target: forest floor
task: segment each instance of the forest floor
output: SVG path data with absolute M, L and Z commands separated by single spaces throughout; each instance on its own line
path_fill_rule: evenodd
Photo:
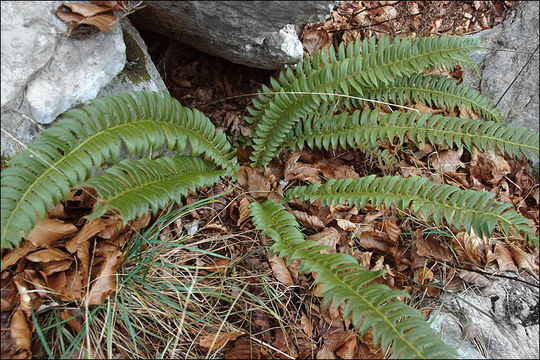
M 31 292 L 22 280 L 13 279 L 11 292 L 2 287 L 2 308 L 9 304 L 16 290 L 29 298 L 25 306 L 39 310 L 31 332 L 33 356 L 113 358 L 140 357 L 203 358 L 380 358 L 388 356 L 371 343 L 371 333 L 361 337 L 343 315 L 343 307 L 323 306 L 311 274 L 300 274 L 296 261 L 287 267 L 282 259 L 269 255 L 267 240 L 254 229 L 247 206 L 253 199 L 273 198 L 292 185 L 373 174 L 410 176 L 416 175 L 462 188 L 495 192 L 499 201 L 509 202 L 538 229 L 540 190 L 525 161 L 460 149 L 423 147 L 409 149 L 396 166 L 374 162 L 359 150 L 285 151 L 267 167 L 264 175 L 249 168 L 249 151 L 244 144 L 252 136 L 243 116 L 257 91 L 280 72 L 248 68 L 198 51 L 173 40 L 139 29 L 151 56 L 172 95 L 185 106 L 199 109 L 239 147 L 238 158 L 242 166 L 237 182 L 226 181 L 188 196 L 186 203 L 163 211 L 159 216 L 131 223 L 128 230 L 109 218 L 95 229 L 86 229 L 92 240 L 86 257 L 92 259 L 89 277 L 118 271 L 117 291 L 110 297 L 110 285 L 86 290 L 103 303 L 92 310 L 73 300 L 75 290 L 67 284 L 77 276 L 70 263 L 52 260 L 52 254 L 17 263 L 26 254 L 24 245 L 11 259 L 19 272 L 34 280 L 44 273 L 52 274 L 55 293 L 36 286 Z M 424 298 L 436 299 L 446 291 L 457 292 L 482 277 L 527 272 L 538 285 L 538 252 L 524 245 L 523 239 L 481 238 L 448 228 L 437 228 L 412 215 L 390 208 L 323 207 L 318 203 L 291 202 L 289 206 L 309 237 L 355 257 L 367 269 L 387 271 L 379 282 L 411 294 L 410 303 L 428 317 L 434 306 L 425 306 Z M 327 20 L 305 26 L 301 38 L 307 56 L 318 49 L 362 38 L 381 35 L 400 36 L 465 35 L 499 25 L 516 3 L 508 1 L 392 1 L 370 2 L 342 2 Z M 94 201 L 80 192 L 74 192 L 56 211 L 77 228 Z M 470 118 L 477 115 L 458 108 L 447 111 L 416 104 L 423 111 Z M 5 338 L 1 344 L 12 342 L 12 356 L 25 356 L 16 350 L 17 341 Z M 460 81 L 462 74 L 459 68 L 449 75 Z M 3 278 L 6 264 L 5 254 L 2 267 Z

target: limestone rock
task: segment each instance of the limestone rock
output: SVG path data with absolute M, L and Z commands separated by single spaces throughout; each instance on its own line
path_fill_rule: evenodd
M 283 65 L 297 63 L 302 59 L 303 51 L 302 45 L 295 30 L 295 25 L 321 20 L 329 16 L 336 1 L 216 1 L 161 1 L 146 3 L 147 7 L 133 14 L 131 19 L 137 25 L 180 41 L 197 49 L 239 64 L 264 69 L 280 69 Z
M 12 156 L 32 141 L 62 113 L 95 97 L 116 94 L 126 91 L 145 89 L 152 90 L 167 90 L 151 61 L 141 37 L 126 18 L 122 22 L 122 26 L 116 24 L 110 33 L 100 32 L 84 40 L 76 40 L 65 36 L 67 25 L 51 12 L 64 2 L 58 1 L 28 2 L 1 2 L 1 98 L 2 136 L 1 151 L 4 156 Z
M 480 32 L 471 36 L 478 39 L 485 48 L 472 54 L 471 58 L 478 64 L 481 72 L 480 80 L 472 70 L 464 71 L 464 82 L 469 83 L 495 103 L 501 111 L 502 116 L 506 123 L 512 126 L 528 128 L 533 131 L 539 132 L 539 53 L 538 49 L 539 39 L 539 3 L 532 1 L 523 1 L 517 8 L 514 13 L 501 24 L 491 29 Z

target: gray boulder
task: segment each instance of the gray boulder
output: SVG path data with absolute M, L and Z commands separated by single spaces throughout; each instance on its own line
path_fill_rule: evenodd
M 302 60 L 303 50 L 302 45 L 295 30 L 295 25 L 321 20 L 329 16 L 336 1 L 199 1 L 160 1 L 158 2 L 146 2 L 147 7 L 134 13 L 131 18 L 135 24 L 182 42 L 197 49 L 226 59 L 232 62 L 263 69 L 278 69 L 287 64 L 294 64 Z
M 166 90 L 165 85 L 151 62 L 143 42 L 138 33 L 129 23 L 128 19 L 122 21 L 122 25 L 115 25 L 110 33 L 100 32 L 84 40 L 75 40 L 64 35 L 68 25 L 51 12 L 61 5 L 63 1 L 25 2 L 13 2 L 1 2 L 1 109 L 2 125 L 1 150 L 3 156 L 12 156 L 32 141 L 62 113 L 93 98 L 137 89 Z
M 539 133 L 539 53 L 538 49 L 539 41 L 539 3 L 532 1 L 522 1 L 513 14 L 501 24 L 491 29 L 480 32 L 471 36 L 478 39 L 485 48 L 470 55 L 477 65 L 478 63 L 481 73 L 481 79 L 472 70 L 465 71 L 464 82 L 471 84 L 498 106 L 506 123 L 512 126 L 528 128 Z

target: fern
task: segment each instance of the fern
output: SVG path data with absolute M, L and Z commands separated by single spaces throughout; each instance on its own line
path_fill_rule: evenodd
M 271 201 L 267 201 L 261 204 L 252 202 L 249 207 L 256 227 L 274 240 L 271 251 L 287 258 L 288 262 L 297 259 L 301 260 L 301 272 L 316 272 L 315 284 L 323 283 L 322 290 L 325 307 L 334 299 L 336 308 L 346 300 L 345 318 L 351 317 L 352 322 L 363 334 L 372 327 L 374 344 L 380 344 L 385 351 L 392 342 L 393 357 L 408 358 L 450 358 L 457 357 L 455 351 L 441 341 L 424 321 L 422 315 L 416 310 L 397 300 L 401 296 L 409 298 L 407 293 L 391 289 L 384 284 L 368 284 L 385 272 L 383 271 L 369 271 L 364 268 L 351 256 L 340 253 L 325 254 L 320 252 L 329 247 L 320 245 L 316 242 L 305 240 L 293 216 L 287 212 L 283 206 Z
M 408 76 L 399 77 L 389 84 L 371 88 L 370 87 L 364 88 L 363 97 L 381 101 L 394 102 L 398 102 L 403 105 L 408 103 L 421 101 L 429 106 L 435 106 L 446 109 L 452 109 L 456 106 L 463 106 L 478 113 L 487 120 L 502 122 L 502 118 L 498 109 L 484 96 L 477 91 L 464 84 L 460 84 L 455 80 L 444 76 L 428 75 L 421 73 L 418 73 Z M 356 107 L 361 107 L 365 101 L 354 102 Z
M 164 207 L 171 201 L 180 202 L 182 196 L 186 196 L 188 191 L 192 191 L 199 187 L 212 185 L 228 174 L 227 170 L 214 170 L 210 163 L 197 157 L 184 156 L 159 158 L 155 160 L 146 159 L 136 160 L 126 160 L 117 165 L 106 170 L 103 175 L 92 178 L 80 185 L 95 187 L 102 199 L 96 207 L 90 219 L 100 218 L 110 207 L 118 210 L 125 222 L 147 213 L 150 206 L 153 213 Z
M 396 138 L 403 142 L 406 136 L 417 145 L 428 141 L 431 145 L 446 144 L 451 147 L 464 145 L 471 153 L 474 146 L 486 152 L 490 150 L 497 151 L 512 156 L 522 154 L 531 159 L 538 158 L 539 150 L 539 140 L 537 135 L 523 128 L 513 128 L 505 126 L 496 122 L 464 119 L 431 114 L 427 113 L 418 116 L 416 112 L 406 113 L 395 111 L 390 114 L 380 113 L 378 109 L 361 111 L 357 110 L 352 114 L 328 115 L 318 113 L 297 124 L 294 130 L 288 137 L 285 146 L 303 148 L 304 146 L 328 149 L 330 145 L 335 148 L 339 145 L 344 148 L 351 146 L 369 146 L 374 147 L 386 139 L 393 143 Z
M 471 51 L 480 48 L 476 40 L 444 37 L 432 37 L 413 40 L 408 38 L 395 40 L 392 44 L 386 37 L 380 40 L 377 47 L 358 41 L 351 43 L 346 50 L 343 44 L 339 47 L 337 54 L 331 46 L 328 54 L 329 63 L 324 55 L 314 60 L 312 68 L 307 58 L 299 67 L 295 76 L 290 69 L 280 74 L 279 82 L 271 78 L 272 90 L 263 86 L 263 91 L 253 103 L 253 108 L 248 109 L 250 116 L 245 119 L 254 126 L 254 150 L 251 158 L 255 167 L 260 167 L 269 163 L 276 151 L 290 134 L 295 123 L 309 113 L 316 111 L 322 101 L 332 100 L 331 96 L 321 94 L 339 91 L 347 95 L 353 90 L 362 95 L 365 87 L 376 87 L 383 83 L 387 87 L 393 77 L 414 74 L 419 68 L 446 67 L 450 68 L 457 64 L 470 64 L 467 54 Z M 363 54 L 362 47 L 366 49 Z
M 432 220 L 437 226 L 442 226 L 445 220 L 459 230 L 463 230 L 471 233 L 472 228 L 478 236 L 490 236 L 493 232 L 496 225 L 500 224 L 507 237 L 511 227 L 524 236 L 526 240 L 531 241 L 538 247 L 538 239 L 527 224 L 528 220 L 517 213 L 511 204 L 498 202 L 493 199 L 496 194 L 489 192 L 480 192 L 472 190 L 460 190 L 457 186 L 443 185 L 418 177 L 402 178 L 398 176 L 386 176 L 378 178 L 374 175 L 358 179 L 330 180 L 322 185 L 318 183 L 307 186 L 300 186 L 286 191 L 285 196 L 287 200 L 296 199 L 313 201 L 320 200 L 323 206 L 346 201 L 351 205 L 355 205 L 359 208 L 363 208 L 369 200 L 374 207 L 384 205 L 389 208 L 392 204 L 405 212 L 412 204 L 412 210 L 417 214 L 421 214 L 428 220 Z
M 198 111 L 182 107 L 178 101 L 168 95 L 150 92 L 136 92 L 132 95 L 126 94 L 93 100 L 91 105 L 80 109 L 68 111 L 57 125 L 47 130 L 25 151 L 16 156 L 8 162 L 8 167 L 2 171 L 1 248 L 17 247 L 21 240 L 21 230 L 28 234 L 38 218 L 43 217 L 49 208 L 67 196 L 68 192 L 90 177 L 92 170 L 108 163 L 117 163 L 123 146 L 129 155 L 139 157 L 151 150 L 157 150 L 165 146 L 172 151 L 180 152 L 189 145 L 192 155 L 200 154 L 228 171 L 234 172 L 239 165 L 223 132 L 215 128 L 208 118 Z

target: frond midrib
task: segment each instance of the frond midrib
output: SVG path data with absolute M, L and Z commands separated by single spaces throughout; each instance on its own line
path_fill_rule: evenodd
M 273 140 L 273 135 L 278 127 L 277 125 L 287 119 L 286 115 L 301 99 L 305 95 L 301 95 L 300 97 L 285 107 L 281 113 L 280 119 L 277 123 L 264 138 L 264 144 L 259 151 L 255 151 L 254 153 L 259 153 L 258 158 L 254 165 L 256 168 L 260 168 L 264 152 L 268 147 L 269 141 Z M 414 59 L 439 53 L 440 54 L 447 52 L 455 51 L 461 49 L 471 49 L 478 48 L 477 44 L 468 46 L 461 46 L 449 49 L 445 49 L 421 54 L 407 58 L 403 58 L 388 64 L 374 68 L 361 71 L 367 73 L 372 70 L 384 68 L 387 65 L 394 65 L 401 62 L 410 61 Z M 352 77 L 360 77 L 360 73 L 354 72 L 339 78 L 331 82 L 326 82 L 312 90 L 319 92 L 332 84 L 335 89 L 339 83 Z M 327 65 L 328 66 L 336 66 L 344 61 L 348 61 L 352 58 L 346 58 Z M 259 125 L 265 111 L 261 109 L 261 113 L 255 121 Z M 319 71 L 323 71 L 325 67 L 323 66 Z M 254 130 L 257 134 L 257 129 Z

